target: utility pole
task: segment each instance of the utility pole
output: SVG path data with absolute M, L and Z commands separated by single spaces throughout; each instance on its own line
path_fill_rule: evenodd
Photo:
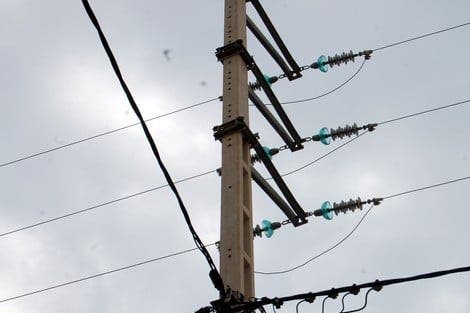
M 239 292 L 247 299 L 254 297 L 254 282 L 252 200 L 250 149 L 249 144 L 239 130 L 225 135 L 221 138 L 222 148 L 221 191 L 221 224 L 220 247 L 220 269 L 222 278 L 226 288 L 230 288 L 233 292 Z M 248 106 L 248 76 L 246 63 L 239 54 L 233 54 L 223 60 L 223 125 L 239 117 L 243 117 L 248 126 L 249 115 Z M 224 37 L 224 46 L 241 39 L 246 47 L 246 0 L 225 0 Z

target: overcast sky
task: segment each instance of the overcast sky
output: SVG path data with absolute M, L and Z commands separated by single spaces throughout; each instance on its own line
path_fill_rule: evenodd
M 0 0 L 0 91 L 3 109 L 0 118 L 1 163 L 136 122 L 135 117 L 115 77 L 96 34 L 79 0 L 71 1 Z M 170 189 L 162 189 L 78 215 L 0 238 L 0 300 L 67 281 L 194 247 L 179 208 Z M 340 247 L 303 268 L 285 275 L 256 276 L 256 296 L 279 296 L 470 265 L 468 196 L 470 185 L 468 181 L 388 200 L 374 208 L 354 235 Z M 145 117 L 151 117 L 221 95 L 222 66 L 213 55 L 223 38 L 223 1 L 95 0 L 91 2 L 125 77 Z M 469 106 L 462 106 L 382 126 L 320 162 L 285 179 L 306 211 L 317 209 L 325 201 L 378 197 L 470 175 Z M 139 126 L 0 168 L 0 233 L 98 204 L 164 184 L 164 179 Z M 364 125 L 470 98 L 470 26 L 374 53 L 357 78 L 336 93 L 315 101 L 284 106 L 302 136 L 311 136 L 324 126 L 335 127 L 355 122 Z M 371 49 L 428 32 L 470 21 L 470 1 L 295 1 L 261 1 L 299 65 L 311 64 L 319 55 Z M 200 252 L 194 252 L 55 290 L 0 304 L 0 313 L 50 313 L 193 312 L 218 296 L 208 277 L 209 268 Z M 150 122 L 149 126 L 174 180 L 220 167 L 220 143 L 213 140 L 212 127 L 221 123 L 221 102 L 216 101 Z M 255 240 L 255 269 L 262 271 L 282 270 L 301 263 L 336 243 L 354 227 L 364 212 L 355 212 L 328 221 L 318 218 L 301 227 L 284 226 L 271 238 Z M 470 309 L 470 273 L 388 287 L 378 294 L 372 292 L 366 312 L 443 312 L 464 313 Z M 220 180 L 215 173 L 178 185 L 196 229 L 206 244 L 219 240 Z M 279 99 L 284 101 L 316 96 L 337 86 L 358 70 L 358 62 L 333 68 L 326 74 L 309 69 L 301 80 L 279 82 L 272 86 Z M 297 153 L 283 152 L 273 159 L 281 174 L 306 164 L 342 142 L 337 141 L 328 146 L 313 142 Z M 254 221 L 285 219 L 281 211 L 254 185 Z M 274 148 L 283 144 L 259 113 L 251 110 L 251 130 L 259 133 L 263 144 Z M 265 74 L 278 75 L 281 71 L 251 35 L 248 42 L 249 50 Z M 363 296 L 347 298 L 347 310 L 362 305 Z M 321 311 L 321 301 L 302 306 L 300 312 Z M 340 312 L 340 300 L 329 300 L 325 312 Z M 294 312 L 294 303 L 285 306 L 278 312 Z M 213 247 L 208 249 L 218 264 L 218 251 Z M 257 19 L 248 3 L 250 15 Z M 162 51 L 169 49 L 168 60 Z

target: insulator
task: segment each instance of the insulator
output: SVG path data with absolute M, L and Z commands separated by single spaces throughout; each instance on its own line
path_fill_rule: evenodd
M 270 147 L 263 146 L 262 148 L 270 160 L 272 159 L 272 156 L 278 153 L 279 153 L 279 149 L 274 148 L 272 149 L 268 148 Z M 251 154 L 251 163 L 253 164 L 258 162 L 260 163 L 262 162 L 261 159 L 257 154 L 253 154 L 252 156 Z
M 340 54 L 335 54 L 334 56 L 330 56 L 326 57 L 327 56 L 322 55 L 318 58 L 316 62 L 312 63 L 310 66 L 311 68 L 318 69 L 323 72 L 328 72 L 328 64 L 331 68 L 335 65 L 338 66 L 342 64 L 346 64 L 349 62 L 355 62 L 355 57 L 360 56 L 364 56 L 365 60 L 369 60 L 373 51 L 371 50 L 367 50 L 360 52 L 356 54 L 351 51 Z
M 332 57 L 329 56 L 328 59 L 328 63 L 330 67 L 333 67 L 334 65 L 338 66 L 342 64 L 342 63 L 346 64 L 349 62 L 354 62 L 355 54 L 354 54 L 351 49 L 349 53 L 345 52 L 340 55 L 336 54 Z
M 355 122 L 352 126 L 348 125 L 347 125 L 343 128 L 344 127 L 339 127 L 335 129 L 330 129 L 330 135 L 333 141 L 339 138 L 342 139 L 347 136 L 347 137 L 351 137 L 353 135 L 358 135 L 359 128 Z
M 254 229 L 254 236 L 257 236 L 262 237 L 263 232 L 264 232 L 266 237 L 269 238 L 273 235 L 275 230 L 280 228 L 283 225 L 279 222 L 271 222 L 268 220 L 263 220 L 261 224 L 262 224 L 262 228 L 260 225 L 256 225 Z
M 349 211 L 353 212 L 357 209 L 362 210 L 363 201 L 359 198 L 357 198 L 357 200 L 350 199 L 349 201 L 345 202 L 346 201 L 342 201 L 339 203 L 333 203 L 333 210 L 335 213 L 335 215 L 337 215 L 341 212 L 345 214 Z
M 274 76 L 270 77 L 266 75 L 263 75 L 265 82 L 270 86 L 277 81 L 278 81 L 278 77 Z M 249 83 L 249 87 L 254 90 L 259 90 L 261 89 L 261 85 L 259 81 L 255 81 L 257 82 L 251 82 Z

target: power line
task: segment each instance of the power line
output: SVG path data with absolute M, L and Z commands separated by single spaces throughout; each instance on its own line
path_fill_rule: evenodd
M 141 124 L 138 122 L 121 127 L 108 131 L 74 141 L 52 148 L 18 158 L 4 163 L 0 163 L 0 168 L 27 160 L 33 158 L 52 152 L 59 150 L 91 140 L 118 132 Z M 187 110 L 193 108 L 197 107 L 210 102 L 220 99 L 220 97 L 216 97 L 181 108 L 176 110 L 172 111 L 159 115 L 146 119 L 145 118 L 145 122 L 148 122 L 164 117 Z
M 265 305 L 277 305 L 278 307 L 282 306 L 287 301 L 306 300 L 312 303 L 316 297 L 327 296 L 325 297 L 336 298 L 339 294 L 348 292 L 354 294 L 358 294 L 361 289 L 371 288 L 377 291 L 379 291 L 386 286 L 422 280 L 435 278 L 448 275 L 467 272 L 470 272 L 470 266 L 466 266 L 464 267 L 454 268 L 447 270 L 438 271 L 421 274 L 413 276 L 383 280 L 377 280 L 361 284 L 341 287 L 337 287 L 330 289 L 317 292 L 311 292 L 289 296 L 272 298 L 264 297 L 263 298 L 248 302 L 236 302 L 228 304 L 228 307 L 221 304 L 229 313 L 231 304 L 240 311 L 249 311 Z M 216 304 L 218 302 L 212 302 Z
M 100 40 L 107 55 L 114 71 L 129 102 L 140 122 L 143 130 L 153 153 L 165 177 L 169 186 L 173 192 L 176 198 L 187 225 L 195 243 L 198 248 L 204 256 L 210 268 L 210 272 L 209 275 L 216 289 L 223 295 L 225 294 L 225 288 L 223 284 L 222 279 L 209 253 L 195 230 L 193 226 L 187 210 L 179 193 L 167 169 L 162 160 L 153 138 L 139 109 L 122 75 L 119 67 L 111 49 L 95 15 L 87 0 L 82 0 L 82 3 L 92 23 L 99 34 Z
M 434 108 L 415 113 L 401 116 L 396 118 L 391 119 L 380 122 L 378 125 L 382 125 L 409 118 L 417 116 L 426 114 L 432 112 L 449 108 L 461 105 L 470 102 L 470 98 L 462 101 Z
M 139 125 L 141 123 L 134 123 L 128 125 L 94 135 L 52 148 L 28 155 L 6 162 L 0 164 L 0 168 L 27 160 L 33 158 L 78 144 L 97 138 L 102 137 L 129 128 Z M 329 91 L 314 97 L 289 101 L 281 102 L 281 104 L 290 104 L 310 101 L 318 99 L 330 94 L 338 90 L 344 86 L 357 76 L 362 69 L 366 60 L 363 60 L 362 64 L 354 74 L 344 82 Z M 390 44 L 375 49 L 372 51 L 377 51 L 423 38 L 462 27 L 470 25 L 470 22 L 425 34 L 402 41 Z M 217 100 L 221 100 L 220 96 L 200 102 L 185 107 L 144 120 L 147 122 L 170 115 L 184 111 Z
M 378 48 L 373 49 L 374 52 L 392 47 L 420 39 L 438 34 L 459 28 L 470 25 L 470 21 L 462 24 L 450 27 L 436 31 L 428 33 L 414 37 L 404 40 L 378 47 Z
M 271 275 L 284 274 L 296 270 L 305 266 L 309 263 L 317 259 L 338 247 L 339 246 L 344 242 L 354 233 L 364 220 L 369 213 L 373 207 L 374 205 L 372 204 L 359 221 L 353 228 L 350 232 L 335 244 L 329 248 L 314 256 L 310 258 L 303 263 L 288 269 L 284 270 L 267 272 L 261 271 L 255 271 L 256 274 L 265 275 Z
M 327 92 L 321 94 L 310 98 L 307 98 L 289 101 L 283 102 L 280 103 L 282 104 L 291 104 L 305 102 L 316 100 L 323 97 L 331 94 L 340 89 L 354 79 L 359 73 L 363 68 L 364 65 L 366 61 L 366 59 L 364 59 L 358 69 L 353 73 L 351 77 L 350 77 L 345 81 L 336 87 Z
M 159 261 L 173 257 L 191 252 L 197 250 L 198 247 L 184 250 L 163 256 L 147 260 L 122 267 L 110 270 L 96 274 L 80 278 L 75 280 L 62 283 L 41 289 L 30 292 L 25 293 L 4 299 L 0 300 L 0 303 L 2 303 L 22 298 L 36 294 L 71 285 L 103 276 L 137 267 L 147 264 Z M 205 246 L 208 247 L 218 244 L 215 242 L 207 245 Z
M 288 273 L 303 267 L 322 256 L 333 250 L 346 241 L 358 228 L 362 223 L 373 207 L 375 205 L 371 205 L 370 207 L 364 214 L 359 221 L 353 228 L 350 232 L 335 244 L 329 248 L 314 256 L 310 258 L 306 261 L 298 265 L 285 270 L 271 271 L 255 271 L 256 274 L 265 275 L 275 275 Z M 389 199 L 400 196 L 438 187 L 454 183 L 470 179 L 470 176 L 464 177 L 435 184 L 402 192 L 383 197 L 384 200 Z
M 36 227 L 42 225 L 63 219 L 76 215 L 90 211 L 102 207 L 132 198 L 154 191 L 170 186 L 168 184 L 164 184 L 159 186 L 118 198 L 76 211 L 42 221 L 2 233 L 0 233 L 0 237 L 2 237 L 15 233 Z M 201 177 L 216 172 L 213 170 L 209 171 L 181 179 L 174 182 L 176 184 L 183 182 Z
M 8 231 L 0 234 L 1 237 L 21 231 L 32 228 L 69 217 L 96 209 L 104 206 L 122 201 L 148 193 L 169 186 L 165 184 L 139 192 L 125 196 L 76 211 L 72 212 L 56 217 Z M 283 177 L 293 174 L 306 168 L 314 164 L 354 141 L 368 132 L 367 130 L 360 133 L 358 136 L 351 139 L 304 165 L 291 171 L 282 174 Z M 380 125 L 420 115 L 431 112 L 454 107 L 461 105 L 470 103 L 470 99 L 464 101 L 442 106 L 424 111 L 406 115 L 396 118 L 378 123 Z M 216 169 L 197 174 L 174 182 L 175 184 L 194 179 L 216 172 Z M 266 178 L 267 181 L 273 178 Z

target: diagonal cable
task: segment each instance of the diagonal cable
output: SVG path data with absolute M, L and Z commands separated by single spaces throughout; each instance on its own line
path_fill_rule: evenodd
M 156 145 L 143 117 L 121 73 L 120 69 L 102 30 L 94 13 L 87 0 L 82 0 L 82 3 L 91 21 L 99 34 L 100 40 L 105 50 L 114 71 L 129 102 L 140 122 L 143 130 L 153 153 L 165 177 L 169 186 L 173 192 L 176 198 L 187 225 L 192 235 L 194 242 L 205 258 L 211 270 L 210 275 L 212 281 L 221 294 L 225 292 L 221 277 L 210 255 L 195 230 L 193 226 L 187 210 L 179 193 L 167 169 L 162 160 Z

